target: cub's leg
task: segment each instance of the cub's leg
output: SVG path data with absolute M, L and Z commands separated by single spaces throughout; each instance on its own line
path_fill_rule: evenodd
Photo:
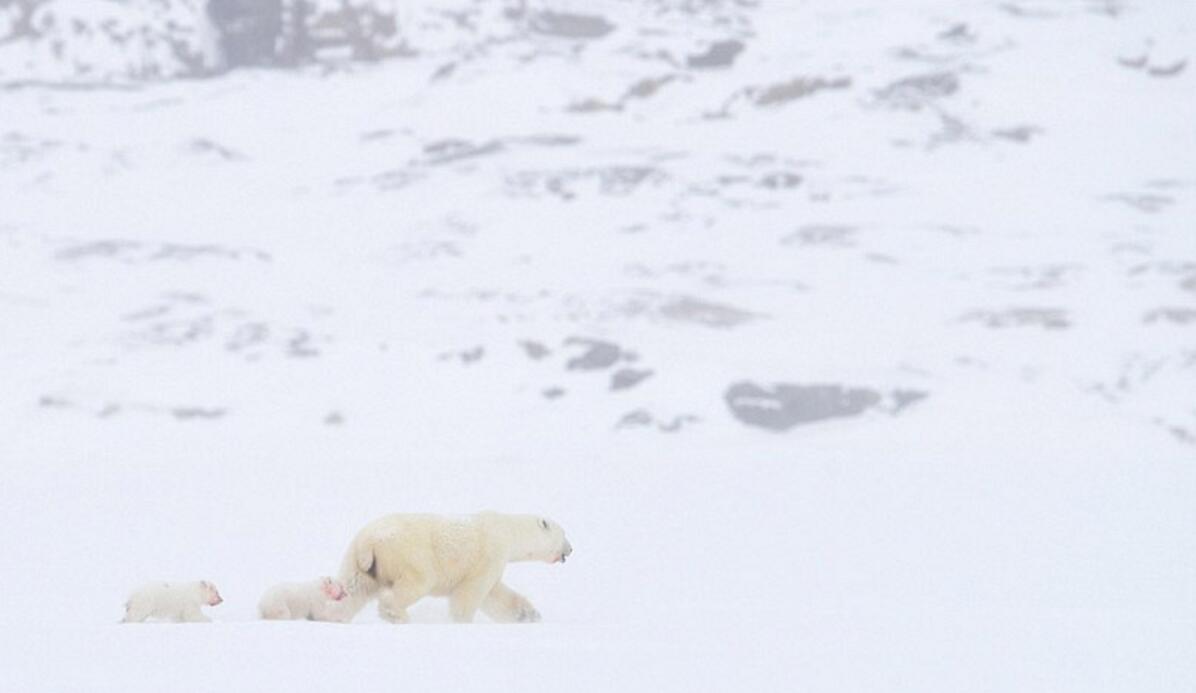
M 287 620 L 292 618 L 291 613 L 287 606 L 276 604 L 260 608 L 259 611 L 262 619 L 269 620 Z
M 211 622 L 210 618 L 203 614 L 198 605 L 192 605 L 187 607 L 179 614 L 178 621 L 185 622 Z
M 500 623 L 529 622 L 538 622 L 542 619 L 539 613 L 527 598 L 512 590 L 499 580 L 482 602 L 480 609 L 491 619 Z
M 136 623 L 143 622 L 149 617 L 151 610 L 144 605 L 134 601 L 130 601 L 126 606 L 126 610 L 125 615 L 121 622 L 124 623 Z

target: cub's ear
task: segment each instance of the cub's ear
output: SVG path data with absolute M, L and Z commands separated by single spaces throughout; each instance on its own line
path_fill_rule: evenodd
M 538 521 L 542 529 L 547 530 L 549 529 L 549 525 L 547 520 L 542 518 Z

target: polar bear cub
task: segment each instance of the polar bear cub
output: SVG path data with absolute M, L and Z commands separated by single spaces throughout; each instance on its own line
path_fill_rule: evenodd
M 339 608 L 339 602 L 345 598 L 346 593 L 342 585 L 330 577 L 325 576 L 313 581 L 288 583 L 281 583 L 270 588 L 263 596 L 259 604 L 259 613 L 263 619 L 274 620 L 305 620 L 342 622 L 348 620 L 346 611 Z
M 380 517 L 359 530 L 346 553 L 339 576 L 348 593 L 343 609 L 349 620 L 375 596 L 379 601 L 379 615 L 395 624 L 408 621 L 407 608 L 425 596 L 448 596 L 453 621 L 470 623 L 479 609 L 496 622 L 535 622 L 541 617 L 530 601 L 504 584 L 501 579 L 508 562 L 523 561 L 564 562 L 573 550 L 561 527 L 549 519 L 533 515 L 517 515 L 483 512 L 465 518 L 425 514 L 396 514 Z
M 202 613 L 201 607 L 205 605 L 212 606 L 219 605 L 223 600 L 215 586 L 207 581 L 178 583 L 160 582 L 149 583 L 134 591 L 125 604 L 125 615 L 121 623 L 143 622 L 151 618 L 179 622 L 210 622 L 211 619 Z

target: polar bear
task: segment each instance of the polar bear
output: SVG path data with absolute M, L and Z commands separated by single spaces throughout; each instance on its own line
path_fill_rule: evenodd
M 202 613 L 201 606 L 205 605 L 214 606 L 219 605 L 223 600 L 215 586 L 207 581 L 178 583 L 154 582 L 144 585 L 135 591 L 125 603 L 126 613 L 121 623 L 142 622 L 150 618 L 169 620 L 179 622 L 208 622 L 212 620 Z
M 388 621 L 401 624 L 408 621 L 407 608 L 426 595 L 448 596 L 454 622 L 471 622 L 479 608 L 495 622 L 537 622 L 541 617 L 529 601 L 500 581 L 507 563 L 517 561 L 564 562 L 573 551 L 561 527 L 549 519 L 536 516 L 482 512 L 472 516 L 458 518 L 427 514 L 391 514 L 374 520 L 358 532 L 345 555 L 339 577 L 348 594 L 343 607 L 350 621 L 375 595 L 379 601 L 379 614 Z
M 330 577 L 322 577 L 312 581 L 292 583 L 281 583 L 269 589 L 263 596 L 259 604 L 259 613 L 263 619 L 274 620 L 295 620 L 332 621 L 337 622 L 345 620 L 344 610 L 339 608 L 339 603 L 346 595 L 342 585 Z

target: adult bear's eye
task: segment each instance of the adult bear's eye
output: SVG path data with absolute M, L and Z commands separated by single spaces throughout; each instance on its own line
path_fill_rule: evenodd
M 540 519 L 540 525 L 543 529 L 547 530 L 549 527 L 547 520 L 543 519 Z

